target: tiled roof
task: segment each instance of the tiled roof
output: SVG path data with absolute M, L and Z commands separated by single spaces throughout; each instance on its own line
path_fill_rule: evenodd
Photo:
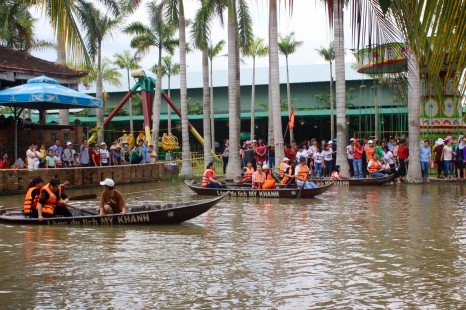
M 62 65 L 35 57 L 24 51 L 19 51 L 9 48 L 0 45 L 0 71 L 18 71 L 58 78 L 79 78 L 85 76 L 86 72 L 71 69 L 66 66 Z

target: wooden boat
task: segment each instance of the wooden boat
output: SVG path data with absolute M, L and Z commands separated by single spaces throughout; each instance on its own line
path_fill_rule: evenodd
M 103 216 L 97 216 L 97 207 L 79 209 L 75 207 L 71 209 L 73 217 L 65 217 L 45 218 L 42 222 L 35 218 L 26 218 L 23 214 L 18 211 L 7 212 L 0 210 L 0 223 L 28 225 L 45 225 L 68 226 L 95 225 L 104 225 L 108 226 L 123 225 L 146 225 L 177 224 L 192 219 L 206 212 L 226 195 L 220 195 L 222 196 L 211 199 L 196 200 L 188 202 L 159 204 L 147 204 L 128 206 L 126 215 L 115 214 L 111 214 Z
M 328 177 L 322 178 L 311 178 L 307 179 L 318 185 L 325 185 L 331 183 L 336 186 L 362 186 L 381 185 L 391 181 L 395 178 L 394 174 L 390 175 L 387 175 L 383 177 L 377 178 L 353 178 L 338 180 L 332 180 Z
M 214 196 L 221 196 L 227 193 L 234 197 L 253 197 L 276 198 L 296 198 L 300 190 L 299 188 L 287 188 L 267 189 L 261 190 L 243 187 L 235 186 L 227 186 L 224 188 L 207 188 L 203 187 L 195 182 L 188 184 L 189 188 L 199 195 Z M 309 189 L 302 189 L 301 198 L 311 198 L 324 192 L 328 190 L 332 184 L 327 184 L 317 188 Z

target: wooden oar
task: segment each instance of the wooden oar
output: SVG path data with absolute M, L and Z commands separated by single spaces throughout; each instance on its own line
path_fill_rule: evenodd
M 301 187 L 300 188 L 299 193 L 298 191 L 297 199 L 300 199 L 301 197 L 302 192 L 305 185 L 307 181 L 306 179 L 305 179 Z
M 95 194 L 85 194 L 81 195 L 77 195 L 69 197 L 68 197 L 70 201 L 85 200 L 96 199 L 97 197 L 97 195 Z M 19 208 L 3 208 L 2 210 L 8 211 L 17 210 L 23 210 Z
M 97 198 L 97 194 L 85 194 L 81 195 L 77 195 L 69 197 L 69 200 L 75 201 L 78 200 L 86 200 L 95 199 Z

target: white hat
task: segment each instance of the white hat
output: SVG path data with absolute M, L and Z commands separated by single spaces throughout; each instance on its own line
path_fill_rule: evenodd
M 100 143 L 101 146 L 106 145 L 106 144 L 107 143 L 104 142 Z
M 373 143 L 373 140 L 368 140 L 368 143 L 371 144 Z
M 104 181 L 100 182 L 100 185 L 111 187 L 114 187 L 115 186 L 115 182 L 111 179 L 110 178 L 106 178 Z
M 263 164 L 262 169 L 269 169 L 268 165 L 267 164 Z
M 253 140 L 252 143 L 257 143 L 257 140 Z
M 328 144 L 333 144 L 333 142 L 332 141 L 328 141 Z
M 68 147 L 68 145 L 72 145 L 72 142 L 68 141 L 66 144 Z
M 283 161 L 289 161 L 290 159 L 289 160 L 286 156 L 285 158 L 284 156 Z
M 354 142 L 354 138 L 351 138 L 350 141 L 353 142 Z
M 444 140 L 442 138 L 438 138 L 438 139 L 435 143 L 435 145 L 443 145 L 444 144 Z

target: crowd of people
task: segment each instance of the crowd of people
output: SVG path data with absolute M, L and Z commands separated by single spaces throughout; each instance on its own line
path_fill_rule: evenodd
M 346 158 L 350 167 L 349 175 L 354 178 L 379 177 L 389 174 L 395 174 L 395 182 L 401 183 L 406 176 L 409 160 L 409 152 L 405 139 L 397 139 L 392 137 L 387 140 L 375 140 L 365 138 L 359 139 L 351 138 L 349 143 L 346 147 Z M 280 172 L 281 179 L 287 173 L 286 169 L 290 167 L 293 171 L 303 157 L 309 170 L 309 176 L 317 177 L 342 178 L 341 168 L 336 165 L 336 141 L 318 140 L 314 138 L 308 141 L 302 141 L 299 145 L 295 141 L 284 146 L 285 157 Z M 420 159 L 424 182 L 429 182 L 428 169 L 437 166 L 437 177 L 452 179 L 465 179 L 466 155 L 465 138 L 460 135 L 456 144 L 450 135 L 443 139 L 439 138 L 433 148 L 427 139 L 420 148 Z M 273 138 L 267 146 L 262 139 L 245 141 L 240 148 L 240 155 L 243 181 L 250 181 L 258 165 L 262 166 L 268 163 L 267 168 L 273 169 L 275 162 L 275 151 Z M 229 153 L 229 142 L 225 139 L 223 154 L 223 171 L 225 174 Z M 284 183 L 289 182 L 286 177 Z
M 24 162 L 20 156 L 14 164 L 8 159 L 8 153 L 4 153 L 0 161 L 0 169 L 7 169 L 14 168 L 19 169 L 26 168 L 29 170 L 55 168 L 106 166 L 112 166 L 130 164 L 134 164 L 155 163 L 157 159 L 157 153 L 152 145 L 148 145 L 147 141 L 141 139 L 131 150 L 128 143 L 119 144 L 115 139 L 110 147 L 104 142 L 90 146 L 87 139 L 83 139 L 79 147 L 70 141 L 66 142 L 66 146 L 62 147 L 60 139 L 56 139 L 54 144 L 47 148 L 45 144 L 42 144 L 40 149 L 36 143 L 32 143 L 26 152 Z

